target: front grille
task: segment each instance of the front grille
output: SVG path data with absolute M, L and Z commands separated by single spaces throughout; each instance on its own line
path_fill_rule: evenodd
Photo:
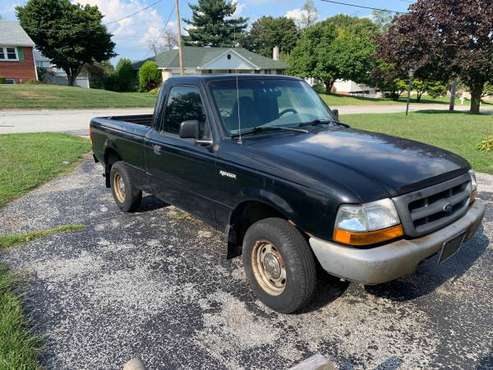
M 407 235 L 413 237 L 421 236 L 430 233 L 443 227 L 453 222 L 466 213 L 470 200 L 471 186 L 470 177 L 467 173 L 451 180 L 414 192 L 410 193 L 394 198 L 395 203 L 404 228 Z

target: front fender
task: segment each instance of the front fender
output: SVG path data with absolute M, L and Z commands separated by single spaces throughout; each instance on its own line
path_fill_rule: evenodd
M 234 207 L 232 212 L 246 202 L 257 202 L 262 203 L 274 209 L 288 219 L 292 219 L 295 215 L 295 213 L 293 209 L 287 201 L 280 196 L 272 192 L 265 189 L 260 189 L 248 188 L 242 190 L 240 199 Z

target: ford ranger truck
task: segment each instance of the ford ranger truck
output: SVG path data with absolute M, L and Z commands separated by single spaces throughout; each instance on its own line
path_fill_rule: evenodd
M 325 272 L 338 278 L 368 285 L 384 283 L 413 273 L 419 263 L 435 255 L 438 262 L 445 262 L 476 232 L 484 216 L 485 205 L 477 196 L 477 182 L 468 162 L 456 154 L 422 143 L 372 132 L 354 129 L 341 122 L 304 80 L 285 76 L 242 75 L 173 77 L 165 81 L 160 90 L 153 115 L 143 115 L 93 118 L 89 124 L 95 161 L 103 164 L 107 187 L 111 188 L 115 203 L 125 212 L 136 210 L 141 202 L 143 191 L 192 214 L 225 233 L 225 253 L 229 258 L 241 255 L 250 286 L 259 299 L 276 311 L 287 313 L 298 311 L 309 303 L 314 293 L 318 274 Z

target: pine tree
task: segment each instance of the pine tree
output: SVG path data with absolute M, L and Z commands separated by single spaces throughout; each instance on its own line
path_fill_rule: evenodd
M 199 0 L 197 5 L 189 5 L 192 11 L 192 20 L 183 19 L 188 26 L 187 30 L 188 35 L 183 38 L 186 45 L 195 46 L 226 47 L 232 47 L 237 45 L 239 40 L 243 37 L 247 24 L 248 19 L 241 17 L 233 18 L 236 8 L 236 3 L 225 0 Z

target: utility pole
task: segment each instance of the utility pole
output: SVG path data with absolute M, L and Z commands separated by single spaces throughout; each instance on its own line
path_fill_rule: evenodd
M 457 89 L 457 79 L 454 78 L 454 79 L 451 84 L 450 91 L 450 98 L 449 111 L 454 111 L 455 107 L 455 101 Z
M 406 116 L 408 116 L 410 103 L 412 87 L 413 83 L 414 74 L 414 70 L 411 68 L 409 71 L 408 91 L 408 92 L 406 108 Z
M 180 73 L 183 77 L 184 73 L 184 67 L 183 48 L 182 43 L 181 26 L 180 9 L 179 0 L 176 0 L 176 6 L 177 26 L 177 37 L 179 52 L 179 57 Z

